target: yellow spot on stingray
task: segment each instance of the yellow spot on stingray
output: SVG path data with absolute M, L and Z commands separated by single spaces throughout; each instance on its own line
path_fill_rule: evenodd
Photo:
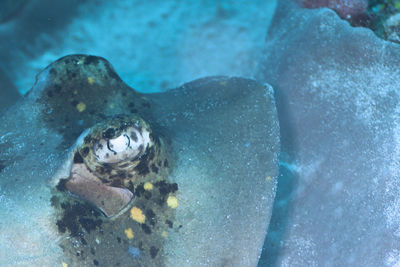
M 92 77 L 88 77 L 88 83 L 91 85 L 93 85 L 95 81 L 96 80 Z
M 222 81 L 218 83 L 222 86 L 226 86 L 227 85 L 227 81 Z
M 154 190 L 153 189 L 153 184 L 149 182 L 146 182 L 144 185 L 144 189 L 148 191 Z
M 109 108 L 113 109 L 115 107 L 114 103 L 111 103 L 109 106 Z
M 146 218 L 141 209 L 140 209 L 136 207 L 132 207 L 130 211 L 130 217 L 137 222 L 142 224 L 144 223 Z
M 76 91 L 75 89 L 73 92 L 74 95 L 77 95 L 78 93 L 77 89 Z
M 83 112 L 86 108 L 86 104 L 82 102 L 79 102 L 76 106 L 76 107 L 79 112 Z
M 169 196 L 167 199 L 167 204 L 169 207 L 174 209 L 178 207 L 178 199 L 174 196 Z
M 126 236 L 128 239 L 132 239 L 134 238 L 134 234 L 133 233 L 132 228 L 129 228 L 124 231 Z
M 269 181 L 273 178 L 271 176 L 267 176 L 265 179 L 267 181 Z
M 68 264 L 64 262 L 60 263 L 62 264 L 62 267 L 68 267 Z
M 162 231 L 162 234 L 161 234 L 163 238 L 166 238 L 168 234 L 167 233 L 166 231 Z

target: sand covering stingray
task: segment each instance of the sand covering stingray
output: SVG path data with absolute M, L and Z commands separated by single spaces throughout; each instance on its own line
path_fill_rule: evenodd
M 220 77 L 203 78 L 164 93 L 144 94 L 136 92 L 123 83 L 106 60 L 94 56 L 72 55 L 56 61 L 40 73 L 33 88 L 24 98 L 2 115 L 0 137 L 0 266 L 56 266 L 63 262 L 72 266 L 94 265 L 107 266 L 126 266 L 134 264 L 145 266 L 256 266 L 269 221 L 276 185 L 279 144 L 279 131 L 274 101 L 271 88 L 247 79 Z M 143 175 L 155 174 L 144 184 L 140 176 L 126 187 L 134 194 L 126 212 L 111 220 L 102 214 L 96 207 L 68 192 L 58 178 L 61 173 L 68 173 L 68 161 L 71 157 L 72 148 L 83 131 L 118 114 L 139 117 L 151 126 L 154 136 L 167 142 L 171 152 L 167 163 L 142 158 Z M 169 168 L 167 175 L 160 178 L 158 170 Z M 124 188 L 125 184 L 113 184 Z
M 266 246 L 268 266 L 356 266 L 394 266 L 399 264 L 400 218 L 400 167 L 399 163 L 400 112 L 399 77 L 400 47 L 396 44 L 381 40 L 370 29 L 352 27 L 329 9 L 312 10 L 302 9 L 292 1 L 281 1 L 279 5 L 269 32 L 266 45 L 264 67 L 259 78 L 271 83 L 276 91 L 276 100 L 280 121 L 283 162 L 282 169 L 283 194 L 277 203 L 268 233 L 270 238 Z

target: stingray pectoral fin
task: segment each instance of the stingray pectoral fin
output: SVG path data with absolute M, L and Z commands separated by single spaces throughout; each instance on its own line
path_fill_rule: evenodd
M 87 171 L 83 164 L 76 164 L 72 167 L 70 179 L 66 183 L 66 188 L 72 193 L 98 207 L 106 216 L 110 217 L 117 214 L 129 203 L 133 196 L 133 195 L 128 189 L 109 186 L 104 184 L 97 178 L 94 175 Z
M 167 256 L 165 260 L 168 266 L 256 266 L 270 219 L 275 192 L 278 169 L 279 139 L 279 128 L 273 95 L 273 89 L 268 85 L 262 85 L 252 80 L 240 78 L 218 77 L 208 77 L 188 83 L 177 89 L 165 93 L 148 96 L 152 103 L 154 115 L 158 123 L 164 127 L 165 133 L 171 135 L 171 145 L 176 162 L 169 180 L 178 184 L 179 188 L 176 196 L 179 200 L 179 205 L 176 209 L 175 224 L 182 225 L 182 231 L 170 231 L 164 247 Z
M 0 212 L 2 219 L 0 226 L 0 266 L 56 266 L 63 262 L 71 266 L 89 266 L 96 262 L 102 266 L 118 265 L 125 266 L 256 266 L 270 219 L 278 174 L 279 128 L 272 87 L 248 79 L 223 77 L 208 77 L 162 93 L 140 94 L 123 83 L 107 61 L 99 57 L 80 55 L 72 55 L 57 60 L 39 74 L 32 90 L 1 117 L 0 138 Z M 149 149 L 135 168 L 139 175 L 137 182 L 142 183 L 145 175 L 161 179 L 160 174 L 169 172 L 167 177 L 146 187 L 153 189 L 135 197 L 132 209 L 85 232 L 80 219 L 94 219 L 85 205 L 77 207 L 86 214 L 69 211 L 69 198 L 64 198 L 63 184 L 73 194 L 95 205 L 108 216 L 118 213 L 132 199 L 132 194 L 124 189 L 108 187 L 105 183 L 105 177 L 96 177 L 96 169 L 90 174 L 82 165 L 91 154 L 82 148 L 82 159 L 69 149 L 85 143 L 90 152 L 96 143 L 84 134 L 78 138 L 84 130 L 118 114 L 137 116 L 149 124 L 153 131 L 148 136 L 155 145 L 163 139 L 170 150 L 163 161 L 154 161 L 161 154 Z M 67 181 L 47 189 L 48 181 L 55 181 L 59 167 L 63 177 L 70 177 Z M 108 128 L 104 133 L 106 138 L 111 135 Z M 133 134 L 129 140 L 136 141 Z M 64 159 L 73 160 L 66 164 Z

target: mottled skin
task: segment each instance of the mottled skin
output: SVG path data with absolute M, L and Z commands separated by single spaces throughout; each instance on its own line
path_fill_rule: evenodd
M 209 77 L 192 82 L 163 93 L 143 94 L 132 89 L 121 80 L 107 61 L 96 56 L 72 55 L 57 60 L 38 74 L 36 83 L 30 92 L 3 115 L 0 130 L 0 212 L 3 216 L 0 226 L 0 266 L 58 266 L 63 262 L 71 266 L 174 266 L 256 266 L 271 213 L 276 184 L 279 144 L 279 132 L 272 88 L 249 79 L 226 77 Z M 121 152 L 127 135 L 134 140 L 135 136 L 118 130 L 118 114 L 130 119 L 139 118 L 152 130 L 149 139 L 154 145 L 142 150 L 136 145 L 131 148 L 140 151 L 140 158 L 127 165 L 117 163 L 108 169 L 106 155 L 98 144 L 113 143 L 110 150 Z M 94 129 L 100 124 L 100 142 L 96 133 L 85 141 L 86 129 Z M 97 202 L 96 198 L 113 199 L 111 207 L 107 207 L 107 201 Z M 118 214 L 111 217 L 104 216 L 108 209 Z M 97 151 L 96 163 L 90 155 L 91 150 Z M 127 198 L 115 198 L 122 195 L 120 189 L 128 193 Z M 117 212 L 129 198 L 133 197 L 124 209 Z M 82 182 L 74 189 L 72 179 Z M 136 154 L 122 153 L 121 158 Z

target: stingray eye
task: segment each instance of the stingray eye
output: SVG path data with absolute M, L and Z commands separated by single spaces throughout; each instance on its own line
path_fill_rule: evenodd
M 136 128 L 131 127 L 123 131 L 119 136 L 110 139 L 106 138 L 101 139 L 96 143 L 94 145 L 93 149 L 94 155 L 99 162 L 104 163 L 117 163 L 122 161 L 134 159 L 142 153 L 144 148 L 148 145 L 150 141 L 148 132 L 144 131 L 141 134 Z
M 168 150 L 166 148 L 163 139 L 154 135 L 149 124 L 138 117 L 128 117 L 119 116 L 97 124 L 83 133 L 77 142 L 78 146 L 74 149 L 70 174 L 66 187 L 71 193 L 95 205 L 109 217 L 119 214 L 129 204 L 133 196 L 132 186 L 149 181 L 165 181 L 169 169 L 167 161 Z
M 114 139 L 112 139 L 107 141 L 107 149 L 113 153 L 115 155 L 119 153 L 123 152 L 129 148 L 130 144 L 130 137 L 125 134 L 122 135 Z

